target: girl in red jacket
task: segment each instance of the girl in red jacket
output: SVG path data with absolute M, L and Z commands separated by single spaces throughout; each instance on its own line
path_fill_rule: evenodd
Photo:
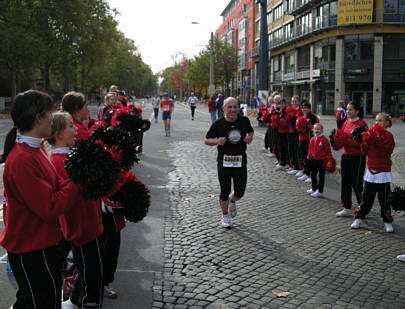
M 378 194 L 378 198 L 381 208 L 381 216 L 383 220 L 386 232 L 393 232 L 394 230 L 392 225 L 393 219 L 391 215 L 391 210 L 388 201 L 388 195 L 390 191 L 390 184 L 393 179 L 391 171 L 391 155 L 395 146 L 395 142 L 392 134 L 386 129 L 392 126 L 392 120 L 384 113 L 379 113 L 376 117 L 376 125 L 363 134 L 362 150 L 367 156 L 367 170 L 364 178 L 365 182 L 364 188 L 362 196 L 363 198 L 358 211 L 355 216 L 355 219 L 350 228 L 357 229 L 361 227 L 366 216 L 370 211 L 373 205 L 376 194 Z
M 79 272 L 72 295 L 69 300 L 63 303 L 62 308 L 68 308 L 77 309 L 81 304 L 81 308 L 101 308 L 103 295 L 102 275 L 103 271 L 102 256 L 102 247 L 99 238 L 103 231 L 100 205 L 100 201 L 86 200 L 80 195 L 74 203 L 77 206 L 59 217 L 60 224 L 64 238 L 71 243 L 74 260 Z M 77 130 L 69 113 L 63 112 L 56 112 L 54 116 L 52 128 L 52 136 L 47 140 L 52 146 L 51 156 L 50 160 L 54 165 L 60 177 L 68 179 L 64 164 L 71 147 L 73 146 L 75 137 Z
M 79 187 L 71 182 L 60 178 L 42 146 L 42 139 L 50 137 L 52 129 L 52 114 L 53 102 L 49 95 L 35 90 L 30 90 L 19 94 L 15 97 L 11 112 L 13 127 L 6 136 L 3 154 L 0 161 L 5 164 L 3 179 L 6 202 L 4 206 L 4 219 L 5 227 L 0 236 L 0 244 L 7 250 L 10 264 L 18 286 L 17 299 L 14 308 L 61 308 L 61 274 L 56 243 L 61 240 L 58 217 L 72 208 L 79 195 Z
M 366 162 L 366 156 L 362 154 L 361 148 L 360 144 L 354 141 L 352 134 L 353 129 L 361 125 L 366 125 L 365 121 L 361 118 L 363 113 L 363 107 L 357 102 L 350 102 L 347 106 L 347 114 L 348 120 L 346 120 L 342 127 L 343 132 L 346 137 L 343 143 L 343 154 L 341 160 L 341 204 L 344 209 L 336 213 L 336 217 L 348 217 L 352 216 L 351 210 L 352 204 L 352 188 L 355 194 L 359 206 L 362 200 L 363 178 Z M 337 151 L 339 148 L 334 147 Z
M 279 162 L 276 166 L 276 170 L 283 169 L 289 169 L 288 150 L 288 135 L 290 127 L 290 122 L 286 119 L 287 113 L 287 104 L 285 100 L 281 99 L 280 95 L 275 95 L 274 100 L 280 102 L 280 118 L 278 128 L 278 149 L 280 158 Z
M 338 129 L 342 129 L 343 124 L 346 120 L 346 116 L 345 103 L 343 100 L 339 100 L 341 101 L 338 101 L 338 106 L 336 110 L 336 119 L 337 127 Z
M 314 130 L 315 136 L 311 138 L 309 145 L 308 156 L 307 158 L 311 160 L 311 170 L 312 188 L 306 191 L 313 197 L 316 198 L 322 197 L 323 190 L 324 188 L 325 176 L 324 161 L 332 157 L 331 149 L 328 138 L 323 135 L 323 128 L 322 124 L 318 123 L 314 125 Z M 317 178 L 319 172 L 319 183 Z

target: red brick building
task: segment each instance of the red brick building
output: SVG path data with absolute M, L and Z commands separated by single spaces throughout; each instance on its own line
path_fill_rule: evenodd
M 253 97 L 256 91 L 255 63 L 253 58 L 255 46 L 255 0 L 231 0 L 222 13 L 223 21 L 222 25 L 215 31 L 215 36 L 224 42 L 226 41 L 234 46 L 237 52 L 238 60 L 237 74 L 230 86 L 232 95 L 236 96 L 240 94 L 246 99 Z

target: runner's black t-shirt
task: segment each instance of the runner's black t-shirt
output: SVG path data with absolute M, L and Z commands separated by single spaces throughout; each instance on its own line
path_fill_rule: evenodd
M 222 118 L 213 123 L 210 128 L 206 135 L 206 139 L 215 138 L 226 137 L 227 141 L 223 146 L 217 145 L 218 155 L 217 160 L 219 164 L 222 164 L 224 155 L 243 155 L 243 164 L 246 164 L 247 161 L 246 156 L 246 143 L 243 141 L 247 134 L 254 131 L 248 118 L 244 116 L 238 115 L 237 120 L 233 122 L 229 122 Z

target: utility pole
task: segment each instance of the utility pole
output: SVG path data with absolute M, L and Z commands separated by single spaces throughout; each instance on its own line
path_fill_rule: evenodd
M 214 73 L 214 39 L 213 32 L 211 32 L 210 47 L 210 67 L 209 90 L 209 96 L 211 96 L 215 94 L 215 90 Z
M 259 61 L 258 74 L 259 84 L 258 95 L 262 103 L 267 104 L 268 92 L 268 37 L 267 14 L 267 0 L 257 0 L 257 3 L 261 5 L 260 31 Z

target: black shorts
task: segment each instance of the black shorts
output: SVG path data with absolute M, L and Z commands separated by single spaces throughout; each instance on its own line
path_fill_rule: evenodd
M 243 164 L 242 167 L 223 167 L 222 162 L 218 162 L 217 168 L 218 172 L 218 177 L 220 185 L 221 190 L 220 199 L 224 201 L 228 200 L 228 198 L 231 192 L 231 184 L 233 179 L 234 191 L 234 195 L 239 198 L 242 198 L 244 194 L 247 182 L 247 168 L 246 164 Z

